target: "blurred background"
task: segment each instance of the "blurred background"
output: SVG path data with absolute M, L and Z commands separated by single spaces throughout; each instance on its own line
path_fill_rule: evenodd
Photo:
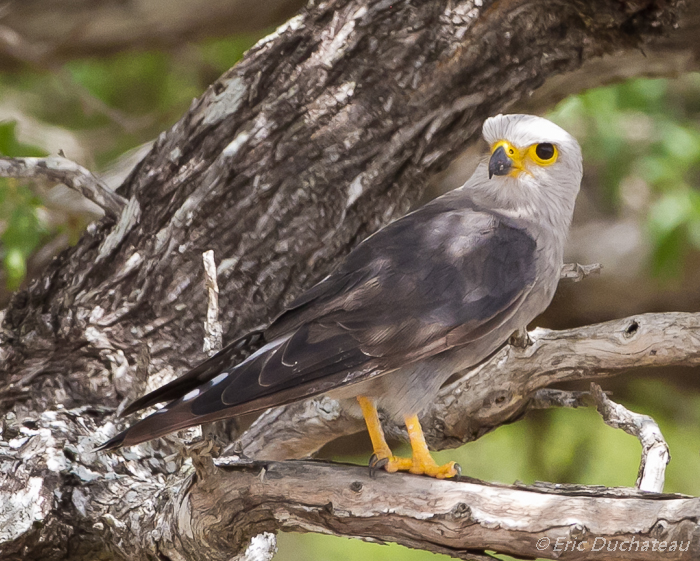
M 252 45 L 297 9 L 298 2 L 274 0 L 263 9 L 252 2 L 213 2 L 203 13 L 194 2 L 166 2 L 169 19 L 162 20 L 166 5 L 155 0 L 141 3 L 150 9 L 135 16 L 123 13 L 108 2 L 97 6 L 77 0 L 70 7 L 46 0 L 5 5 L 0 21 L 0 154 L 8 156 L 37 156 L 62 153 L 100 175 L 115 189 L 149 148 L 150 141 L 179 118 L 194 99 Z M 602 275 L 560 288 L 550 309 L 534 324 L 561 329 L 647 312 L 700 311 L 700 115 L 700 73 L 682 73 L 671 78 L 636 78 L 566 97 L 544 113 L 578 138 L 584 150 L 584 180 L 566 258 L 581 263 L 602 262 Z M 458 450 L 438 453 L 438 461 L 457 460 L 468 475 L 490 481 L 531 483 L 537 480 L 613 486 L 634 486 L 641 448 L 634 438 L 604 425 L 594 409 L 539 411 Z M 56 253 L 77 241 L 88 223 L 100 217 L 100 209 L 61 185 L 0 179 L 0 309 L 6 305 L 13 291 L 38 274 Z M 629 409 L 654 416 L 671 447 L 672 460 L 668 468 L 666 491 L 700 495 L 700 377 L 697 368 L 636 371 L 606 381 L 602 386 Z M 288 534 L 279 536 L 278 560 L 425 560 L 441 557 L 392 545 L 379 545 L 325 536 Z M 468 177 L 481 150 L 475 147 L 432 182 L 431 195 L 459 185 Z M 358 435 L 341 448 L 355 453 L 335 458 L 365 464 L 371 449 L 365 435 Z M 49 18 L 30 13 L 40 4 L 57 7 Z M 160 27 L 154 28 L 148 17 L 158 17 Z M 329 446 L 328 455 L 340 448 Z

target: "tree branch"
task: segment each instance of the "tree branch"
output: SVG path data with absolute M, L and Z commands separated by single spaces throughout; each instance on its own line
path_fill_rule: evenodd
M 610 559 L 610 550 L 594 548 L 602 542 L 650 541 L 682 542 L 687 552 L 676 555 L 676 559 L 690 559 L 700 539 L 700 528 L 690 520 L 700 514 L 700 499 L 671 495 L 650 496 L 627 489 L 606 489 L 562 485 L 554 486 L 518 487 L 484 484 L 475 480 L 435 481 L 409 475 L 378 474 L 371 479 L 366 468 L 301 462 L 227 464 L 222 458 L 219 471 L 207 480 L 195 482 L 190 491 L 189 508 L 198 533 L 193 542 L 203 541 L 213 549 L 228 537 L 235 536 L 254 519 L 263 520 L 259 528 L 318 532 L 349 536 L 363 536 L 382 541 L 390 541 L 464 559 L 481 559 L 486 550 L 526 557 Z M 558 555 L 566 541 L 584 544 L 572 555 Z M 650 546 L 647 552 L 635 552 L 634 560 L 659 559 Z M 610 529 L 609 520 L 618 520 L 614 533 Z M 248 503 L 245 514 L 241 513 L 242 502 Z
M 18 158 L 0 157 L 0 177 L 25 178 L 40 178 L 64 184 L 68 187 L 77 191 L 103 209 L 107 215 L 113 219 L 118 219 L 122 211 L 126 206 L 127 200 L 117 194 L 87 169 L 74 162 L 63 157 L 34 158 L 30 157 Z
M 583 265 L 576 263 L 567 263 L 562 266 L 560 282 L 579 282 L 587 277 L 595 274 L 596 275 L 600 274 L 603 267 L 600 263 L 596 263 L 587 265 Z
M 548 409 L 554 407 L 576 408 L 589 406 L 594 402 L 593 397 L 589 391 L 570 391 L 548 388 L 544 388 L 534 392 L 528 401 L 527 410 L 535 410 Z
M 108 540 L 113 555 L 134 560 L 157 558 L 224 561 L 247 548 L 250 538 L 262 532 L 287 531 L 317 532 L 397 543 L 465 559 L 485 559 L 485 550 L 519 556 L 561 559 L 609 559 L 613 547 L 636 548 L 620 558 L 657 559 L 663 542 L 676 553 L 668 558 L 690 560 L 700 551 L 700 499 L 685 496 L 642 493 L 632 489 L 539 484 L 532 486 L 491 485 L 464 477 L 457 481 L 443 481 L 407 474 L 370 473 L 366 467 L 304 461 L 266 462 L 221 457 L 194 475 L 191 463 L 175 455 L 165 456 L 156 448 L 140 447 L 117 454 L 94 453 L 91 448 L 112 429 L 96 427 L 84 410 L 43 413 L 30 427 L 20 424 L 6 429 L 16 431 L 8 447 L 0 447 L 2 477 L 16 485 L 13 495 L 0 494 L 3 537 L 0 548 L 4 561 L 24 558 L 11 539 L 36 524 L 55 532 L 64 513 L 52 508 L 52 497 L 59 497 L 66 508 L 77 509 L 78 522 L 86 527 L 80 542 L 84 552 L 97 551 L 100 540 Z M 50 470 L 33 471 L 27 468 L 50 465 Z M 25 503 L 36 506 L 27 518 Z
M 670 460 L 669 449 L 657 424 L 650 416 L 634 413 L 609 399 L 597 384 L 591 382 L 591 393 L 594 397 L 598 410 L 606 424 L 614 428 L 619 428 L 631 435 L 637 437 L 642 445 L 642 456 L 636 486 L 639 490 L 659 493 L 663 491 L 665 476 L 665 469 Z
M 437 399 L 426 412 L 422 421 L 428 442 L 433 449 L 453 448 L 478 438 L 497 427 L 516 420 L 526 411 L 537 391 L 553 384 L 584 379 L 602 379 L 634 368 L 672 366 L 694 366 L 700 363 L 700 314 L 684 313 L 646 314 L 565 331 L 555 331 L 538 328 L 528 333 L 531 344 L 524 348 L 507 345 L 475 369 L 463 373 L 457 380 L 443 387 Z M 274 460 L 293 457 L 302 458 L 315 453 L 324 445 L 339 436 L 357 433 L 364 428 L 361 420 L 347 413 L 343 403 L 325 397 L 264 412 L 241 438 L 242 452 L 249 456 Z M 385 431 L 394 438 L 407 439 L 404 427 L 387 423 Z
M 207 312 L 204 326 L 205 332 L 203 350 L 208 356 L 212 356 L 222 348 L 222 328 L 219 319 L 219 303 L 218 305 L 219 292 L 216 274 L 216 264 L 214 258 L 214 253 L 211 249 L 202 254 L 205 278 L 205 283 L 207 294 Z

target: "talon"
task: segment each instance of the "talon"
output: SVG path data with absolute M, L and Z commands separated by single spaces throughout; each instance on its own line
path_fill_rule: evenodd
M 380 458 L 374 453 L 370 459 L 369 465 L 373 469 L 381 469 L 387 466 L 389 462 L 389 458 Z
M 375 477 L 377 469 L 377 464 L 379 460 L 378 456 L 376 454 L 372 454 L 369 460 L 368 464 L 370 477 L 373 478 Z
M 382 458 L 375 463 L 375 468 L 378 469 L 386 468 L 388 466 L 389 462 L 389 458 Z
M 436 466 L 431 470 L 426 472 L 426 474 L 431 475 L 439 479 L 445 479 L 460 476 L 461 474 L 461 467 L 455 462 L 453 461 L 441 466 Z

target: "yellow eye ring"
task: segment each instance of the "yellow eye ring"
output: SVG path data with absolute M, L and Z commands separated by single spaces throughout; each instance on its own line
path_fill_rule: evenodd
M 529 147 L 528 152 L 528 156 L 536 163 L 541 166 L 547 166 L 556 162 L 558 158 L 558 150 L 555 144 L 547 143 L 538 143 L 540 144 L 535 144 Z

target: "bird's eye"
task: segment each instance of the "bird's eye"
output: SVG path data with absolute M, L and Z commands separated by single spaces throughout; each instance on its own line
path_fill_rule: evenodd
M 553 158 L 555 154 L 555 147 L 550 143 L 541 143 L 536 145 L 535 152 L 538 158 L 544 162 L 547 162 Z

